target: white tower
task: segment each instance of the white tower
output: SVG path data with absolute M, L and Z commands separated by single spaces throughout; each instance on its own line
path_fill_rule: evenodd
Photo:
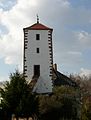
M 53 58 L 52 41 L 52 31 L 54 30 L 40 23 L 39 24 L 39 20 L 37 16 L 37 23 L 36 23 L 29 27 L 23 29 L 24 31 L 24 60 L 23 69 L 24 75 L 26 80 L 30 82 L 31 80 L 33 80 L 31 81 L 36 80 L 36 83 L 33 89 L 33 92 L 40 93 L 51 93 L 52 91 L 52 85 L 53 69 Z

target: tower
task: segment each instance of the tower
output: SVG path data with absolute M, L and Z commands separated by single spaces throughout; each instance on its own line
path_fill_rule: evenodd
M 52 85 L 53 69 L 53 58 L 52 41 L 52 33 L 53 29 L 46 26 L 40 23 L 39 24 L 39 19 L 37 16 L 37 23 L 33 24 L 33 25 L 23 29 L 24 33 L 24 52 L 23 67 L 23 71 L 25 79 L 30 82 L 32 79 L 32 83 L 34 81 L 36 81 L 36 83 L 33 89 L 33 92 L 40 93 L 51 93 L 52 91 Z

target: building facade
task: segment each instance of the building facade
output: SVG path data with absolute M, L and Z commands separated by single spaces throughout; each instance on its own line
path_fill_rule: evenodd
M 24 31 L 24 52 L 23 67 L 23 71 L 25 79 L 30 82 L 31 81 L 35 80 L 36 82 L 36 83 L 33 89 L 33 92 L 40 93 L 51 93 L 52 91 L 52 85 L 53 69 L 53 56 L 52 39 L 52 33 L 53 29 L 50 28 L 40 23 L 39 24 L 39 19 L 37 19 L 37 23 L 36 23 L 29 27 L 23 29 Z

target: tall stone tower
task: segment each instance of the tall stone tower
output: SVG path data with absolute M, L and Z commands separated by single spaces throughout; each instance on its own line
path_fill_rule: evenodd
M 40 93 L 51 93 L 52 91 L 52 85 L 53 69 L 53 58 L 52 41 L 52 31 L 54 30 L 40 23 L 39 24 L 39 19 L 37 16 L 37 23 L 33 24 L 33 25 L 23 29 L 24 31 L 24 51 L 23 72 L 26 80 L 30 82 L 31 81 L 36 81 L 36 83 L 33 89 L 33 92 Z

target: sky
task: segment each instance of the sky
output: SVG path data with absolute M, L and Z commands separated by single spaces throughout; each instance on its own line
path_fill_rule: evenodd
M 87 75 L 91 74 L 91 0 L 0 0 L 0 81 L 3 81 L 8 80 L 10 73 L 15 72 L 15 69 L 19 69 L 22 73 L 23 59 L 23 43 L 24 39 L 23 32 L 23 28 L 30 26 L 35 23 L 36 23 L 36 14 L 40 15 L 39 16 L 40 22 L 41 23 L 48 26 L 49 27 L 53 28 L 53 43 L 54 63 L 57 63 L 59 71 L 65 74 L 79 74 L 83 75 L 83 74 Z

